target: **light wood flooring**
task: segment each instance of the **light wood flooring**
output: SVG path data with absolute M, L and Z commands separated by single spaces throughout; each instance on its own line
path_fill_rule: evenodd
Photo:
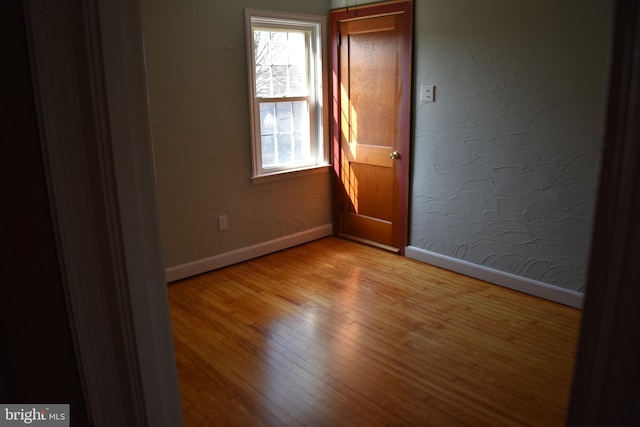
M 450 272 L 360 244 L 336 238 L 329 238 L 170 284 L 169 293 L 185 426 L 546 426 L 563 426 L 568 399 L 581 311 Z

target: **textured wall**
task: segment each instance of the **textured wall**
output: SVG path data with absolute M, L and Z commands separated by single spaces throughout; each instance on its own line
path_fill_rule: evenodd
M 609 2 L 572 0 L 452 0 L 448 1 L 416 0 L 415 57 L 415 85 L 436 84 L 436 103 L 415 103 L 414 140 L 410 244 L 420 248 L 569 289 L 579 290 L 585 276 L 597 182 L 605 103 L 605 80 L 610 12 Z
M 252 184 L 245 41 L 244 8 L 270 9 L 321 15 L 327 15 L 329 0 L 246 0 L 242 2 L 235 0 L 183 0 L 143 0 L 142 6 L 150 100 L 151 122 L 154 145 L 163 244 L 167 267 L 176 266 L 263 242 L 330 223 L 329 177 L 327 173 L 263 184 Z M 229 229 L 223 232 L 217 231 L 217 217 L 222 214 L 228 214 Z

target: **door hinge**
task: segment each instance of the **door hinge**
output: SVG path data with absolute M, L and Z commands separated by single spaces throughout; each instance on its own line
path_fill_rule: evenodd
M 339 32 L 337 32 L 337 46 L 341 46 L 341 33 Z

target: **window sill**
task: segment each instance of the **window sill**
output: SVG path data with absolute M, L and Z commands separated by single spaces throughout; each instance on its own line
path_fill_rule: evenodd
M 276 172 L 268 174 L 264 174 L 251 177 L 253 184 L 259 184 L 294 178 L 315 174 L 324 173 L 330 169 L 331 165 L 329 164 L 325 164 L 323 165 L 316 165 L 302 168 Z

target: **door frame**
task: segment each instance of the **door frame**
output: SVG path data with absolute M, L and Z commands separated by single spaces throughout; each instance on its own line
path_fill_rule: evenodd
M 139 0 L 63 0 L 52 2 L 25 0 L 25 15 L 44 170 L 68 316 L 89 422 L 93 427 L 123 425 L 181 427 L 183 421 L 161 241 L 151 139 L 140 7 Z
M 566 425 L 572 427 L 611 425 L 630 426 L 640 424 L 640 390 L 637 385 L 640 380 L 640 331 L 637 326 L 640 322 L 640 288 L 637 284 L 640 273 L 640 246 L 640 226 L 637 220 L 640 206 L 640 71 L 640 5 L 638 1 L 619 0 L 615 4 L 610 50 L 607 116 L 592 240 L 590 246 L 589 268 L 582 321 Z
M 340 99 L 338 26 L 340 22 L 362 19 L 366 17 L 382 16 L 393 14 L 403 14 L 403 51 L 401 55 L 402 67 L 400 78 L 409 84 L 403 85 L 401 96 L 401 119 L 400 128 L 401 138 L 399 146 L 402 159 L 396 168 L 395 177 L 399 183 L 398 193 L 394 195 L 394 205 L 398 206 L 399 212 L 397 216 L 398 220 L 393 223 L 393 244 L 403 256 L 408 240 L 408 205 L 410 165 L 411 159 L 410 154 L 412 90 L 412 56 L 413 34 L 413 0 L 394 0 L 384 2 L 332 10 L 330 16 L 331 70 L 331 138 L 333 162 L 332 186 L 333 194 L 332 218 L 334 226 L 334 234 L 340 234 L 342 227 L 342 219 L 340 206 L 341 200 L 341 172 L 342 168 L 340 150 L 340 136 L 341 128 Z

